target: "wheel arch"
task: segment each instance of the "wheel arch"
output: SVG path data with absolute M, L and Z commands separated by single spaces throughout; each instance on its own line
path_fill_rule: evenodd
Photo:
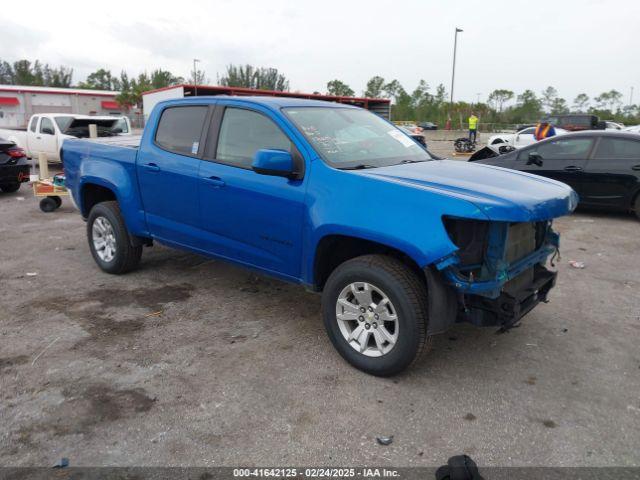
M 317 242 L 314 253 L 312 267 L 311 282 L 314 290 L 321 291 L 329 276 L 338 266 L 346 261 L 359 256 L 370 254 L 379 254 L 395 257 L 419 274 L 421 278 L 424 277 L 419 260 L 407 250 L 382 242 L 358 236 L 334 233 L 325 235 Z

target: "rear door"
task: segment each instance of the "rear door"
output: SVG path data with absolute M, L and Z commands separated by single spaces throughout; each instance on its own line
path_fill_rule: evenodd
M 580 135 L 572 137 L 560 136 L 539 143 L 519 152 L 515 168 L 520 170 L 554 179 L 565 183 L 572 187 L 581 196 L 583 192 L 584 171 L 594 142 L 593 137 Z M 535 153 L 540 156 L 541 164 L 529 163 L 530 153 Z
M 141 194 L 148 227 L 153 236 L 175 244 L 196 248 L 200 248 L 198 194 L 198 171 L 204 144 L 205 126 L 210 110 L 208 105 L 168 106 L 161 113 L 154 140 L 140 152 L 136 166 Z
M 585 180 L 584 190 L 580 200 L 589 205 L 624 209 L 629 208 L 632 198 L 640 188 L 640 139 L 611 136 L 606 135 L 599 138 L 593 154 L 587 164 L 584 176 Z

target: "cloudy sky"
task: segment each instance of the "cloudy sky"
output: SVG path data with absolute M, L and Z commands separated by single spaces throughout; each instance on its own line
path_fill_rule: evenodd
M 495 88 L 508 88 L 518 93 L 527 88 L 538 92 L 552 84 L 569 102 L 581 91 L 593 96 L 613 88 L 623 93 L 628 103 L 630 87 L 635 87 L 634 103 L 640 102 L 640 70 L 639 39 L 640 1 L 634 0 L 603 1 L 595 0 L 542 2 L 511 0 L 460 1 L 296 0 L 129 1 L 93 2 L 40 2 L 21 0 L 4 9 L 0 58 L 11 61 L 22 58 L 72 66 L 76 83 L 96 68 L 104 67 L 116 72 L 124 69 L 131 74 L 162 67 L 187 78 L 194 57 L 202 60 L 201 67 L 213 83 L 229 62 L 276 67 L 290 79 L 292 91 L 325 91 L 328 80 L 342 79 L 361 95 L 367 80 L 374 75 L 398 79 L 407 90 L 412 90 L 423 77 L 433 89 L 441 82 L 450 88 L 454 26 L 465 29 L 459 36 L 455 98 L 470 101 L 483 100 Z

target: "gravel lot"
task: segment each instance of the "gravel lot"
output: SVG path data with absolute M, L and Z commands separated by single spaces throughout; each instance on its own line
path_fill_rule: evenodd
M 219 262 L 158 246 L 145 250 L 140 270 L 120 278 L 100 273 L 89 254 L 83 221 L 67 200 L 56 213 L 42 214 L 27 187 L 14 194 L 0 194 L 0 426 L 0 465 L 51 465 L 64 456 L 74 465 L 343 465 L 440 466 L 449 456 L 467 452 L 481 465 L 640 466 L 640 223 L 633 216 L 578 213 L 555 223 L 563 238 L 559 283 L 549 303 L 536 308 L 518 328 L 504 334 L 462 325 L 435 339 L 432 352 L 410 371 L 393 379 L 377 379 L 350 368 L 331 347 L 320 320 L 320 296 Z M 385 447 L 375 443 L 380 435 L 394 435 L 394 443 Z M 585 261 L 585 270 L 570 268 L 568 260 Z

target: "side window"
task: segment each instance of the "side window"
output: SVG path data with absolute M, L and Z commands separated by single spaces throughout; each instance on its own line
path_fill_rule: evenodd
M 520 131 L 519 134 L 522 135 L 533 135 L 535 131 L 535 128 L 533 127 L 529 128 L 527 128 Z
M 272 120 L 261 114 L 253 111 L 235 108 L 226 108 L 220 129 L 217 146 L 216 159 L 221 162 L 244 168 L 250 168 L 257 150 L 267 148 L 291 151 L 291 142 Z
M 594 157 L 599 159 L 616 158 L 618 159 L 625 158 L 640 160 L 640 142 L 628 139 L 602 137 L 596 149 Z
M 55 132 L 54 128 L 53 123 L 49 118 L 43 117 L 40 126 L 40 133 L 45 134 L 53 135 Z
M 559 138 L 540 144 L 531 151 L 535 151 L 544 159 L 556 159 L 563 160 L 586 159 L 593 143 L 593 139 L 588 137 L 574 138 L 565 138 L 559 137 Z
M 209 108 L 205 106 L 186 106 L 184 107 L 171 107 L 164 110 L 161 116 L 158 127 L 156 132 L 155 141 L 161 148 L 178 154 L 194 156 L 197 155 L 200 149 L 200 139 L 206 116 Z
M 30 131 L 35 133 L 36 132 L 36 128 L 37 122 L 39 117 L 35 116 L 33 117 L 32 117 L 29 128 Z

